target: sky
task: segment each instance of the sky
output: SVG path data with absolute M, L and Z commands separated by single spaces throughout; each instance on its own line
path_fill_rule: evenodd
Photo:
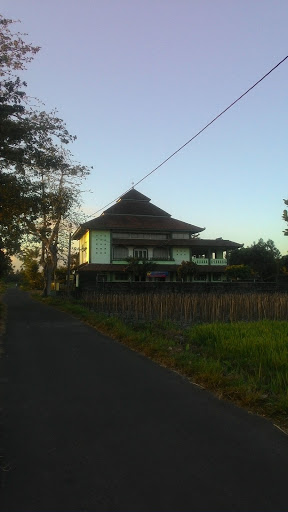
M 82 188 L 83 209 L 89 217 L 128 190 L 193 136 L 288 54 L 288 0 L 48 0 L 2 0 L 0 12 L 6 17 L 22 20 L 14 28 L 28 34 L 26 40 L 42 48 L 25 73 L 28 94 L 42 100 L 48 112 L 56 107 L 71 133 L 78 136 L 71 148 L 76 160 L 94 168 Z M 249 246 L 255 241 L 272 239 L 284 256 L 288 250 L 288 238 L 282 235 L 286 225 L 282 218 L 284 198 L 288 198 L 287 172 L 288 59 L 202 134 L 135 188 L 177 219 L 205 228 L 200 238 L 223 238 Z

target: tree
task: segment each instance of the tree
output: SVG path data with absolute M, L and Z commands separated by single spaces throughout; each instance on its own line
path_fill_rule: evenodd
M 257 243 L 254 242 L 250 247 L 238 249 L 231 251 L 228 256 L 229 265 L 240 265 L 249 266 L 253 271 L 255 278 L 266 281 L 273 280 L 278 272 L 279 266 L 279 260 L 281 256 L 279 251 L 272 240 L 268 240 L 266 243 L 261 237 Z
M 147 272 L 152 271 L 156 268 L 157 264 L 152 261 L 149 261 L 146 259 L 137 258 L 133 257 L 128 257 L 126 260 L 128 263 L 124 271 L 130 273 L 134 281 L 135 280 L 145 280 L 146 278 Z
M 73 161 L 70 151 L 65 147 L 77 138 L 69 133 L 64 122 L 58 116 L 56 110 L 48 113 L 30 107 L 25 90 L 26 84 L 15 75 L 15 70 L 23 70 L 40 48 L 25 43 L 22 38 L 23 34 L 12 34 L 11 27 L 14 22 L 0 15 L 0 75 L 2 79 L 0 83 L 0 182 L 3 186 L 1 194 L 0 223 L 0 248 L 12 254 L 18 251 L 20 244 L 26 237 L 26 241 L 40 242 L 42 247 L 40 262 L 44 269 L 45 282 L 44 296 L 50 293 L 53 272 L 57 266 L 59 235 L 63 223 L 67 222 L 76 207 L 80 207 L 79 194 L 80 181 L 90 172 L 88 168 Z
M 21 276 L 23 284 L 28 287 L 34 289 L 41 289 L 43 286 L 43 272 L 41 272 L 39 261 L 40 249 L 39 247 L 27 247 L 23 249 L 19 255 L 19 259 L 22 261 Z
M 54 146 L 51 147 L 47 146 L 40 156 L 44 160 L 34 167 L 34 176 L 31 180 L 32 200 L 29 191 L 26 196 L 31 209 L 21 218 L 26 227 L 26 232 L 42 244 L 41 263 L 44 270 L 44 295 L 50 294 L 51 284 L 54 272 L 57 266 L 58 255 L 59 235 L 62 223 L 70 224 L 71 219 L 71 215 L 76 207 L 80 208 L 80 201 L 76 191 L 79 189 L 80 182 L 86 175 L 88 171 L 86 167 L 69 162 L 69 156 L 65 150 L 56 151 Z
M 0 75 L 1 79 L 0 84 L 0 148 L 1 162 L 9 161 L 8 163 L 21 161 L 24 149 L 20 144 L 29 138 L 30 130 L 26 119 L 21 116 L 26 113 L 28 104 L 27 97 L 25 90 L 27 84 L 18 77 L 15 73 L 26 69 L 26 66 L 34 57 L 41 48 L 25 42 L 22 37 L 27 35 L 18 32 L 12 33 L 12 27 L 16 22 L 10 19 L 4 18 L 0 13 Z
M 226 267 L 225 269 L 225 273 L 228 279 L 232 280 L 236 280 L 245 281 L 250 280 L 254 276 L 253 271 L 250 266 L 242 264 L 240 265 L 231 265 Z
M 3 244 L 6 232 L 6 246 L 14 247 L 15 235 L 11 238 L 8 227 L 11 221 L 11 217 L 18 219 L 17 228 L 18 241 L 22 234 L 31 235 L 36 240 L 42 243 L 42 249 L 41 263 L 44 269 L 45 283 L 44 295 L 49 294 L 53 272 L 57 265 L 58 242 L 61 223 L 67 218 L 75 206 L 80 207 L 78 192 L 80 182 L 89 172 L 88 168 L 73 162 L 70 152 L 59 145 L 55 145 L 55 125 L 58 132 L 57 137 L 63 142 L 70 137 L 64 125 L 61 120 L 53 118 L 48 114 L 42 112 L 38 114 L 33 114 L 33 125 L 39 125 L 39 129 L 35 128 L 29 144 L 20 162 L 9 167 L 2 174 L 2 180 L 7 182 L 11 197 L 12 191 L 16 199 L 15 206 L 12 210 L 10 201 L 3 204 L 3 211 L 10 209 L 9 216 L 2 215 L 3 220 L 0 230 L 0 235 Z M 18 174 L 23 168 L 25 173 L 24 177 Z
M 10 26 L 18 22 L 17 21 L 6 18 L 0 14 L 0 56 L 1 54 L 0 63 L 0 76 L 5 73 L 9 75 L 16 70 L 24 70 L 27 63 L 31 62 L 35 54 L 40 50 L 40 46 L 33 46 L 29 43 L 25 43 L 22 37 L 28 35 L 19 33 L 12 34 Z
M 0 279 L 8 277 L 13 273 L 12 263 L 11 259 L 4 251 L 0 250 Z
M 17 180 L 2 173 L 0 173 L 0 249 L 5 248 L 7 253 L 12 254 L 21 248 L 19 242 L 21 234 L 20 226 L 17 222 L 18 216 L 15 210 L 18 209 L 18 213 L 21 212 L 20 201 L 21 197 L 20 188 L 18 185 Z M 11 205 L 15 205 L 12 210 Z
M 288 223 L 288 214 L 286 208 L 283 212 L 283 213 L 282 217 L 285 222 Z M 287 227 L 284 231 L 284 236 L 288 236 L 288 229 Z M 288 206 L 288 201 L 287 199 L 283 199 L 285 205 Z
M 180 266 L 178 267 L 177 272 L 179 278 L 183 281 L 181 282 L 186 281 L 188 276 L 191 277 L 197 275 L 199 270 L 197 264 L 193 262 L 187 261 L 182 261 Z
M 19 177 L 13 176 L 6 176 L 3 172 L 12 164 L 21 161 L 23 150 L 23 144 L 27 136 L 27 125 L 21 117 L 25 111 L 24 101 L 27 96 L 23 90 L 27 84 L 15 76 L 15 71 L 24 70 L 26 65 L 40 49 L 25 43 L 22 38 L 23 34 L 11 32 L 11 27 L 15 22 L 0 15 L 0 134 L 0 185 L 1 189 L 0 204 L 0 249 L 4 249 L 10 253 L 19 249 L 19 243 L 21 232 L 17 219 L 21 210 L 20 200 L 23 183 Z

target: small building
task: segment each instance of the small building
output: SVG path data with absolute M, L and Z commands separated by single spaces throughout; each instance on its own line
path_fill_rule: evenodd
M 243 246 L 241 244 L 220 238 L 213 240 L 201 238 L 199 234 L 205 229 L 173 218 L 168 213 L 151 203 L 149 198 L 133 188 L 126 193 L 111 207 L 106 210 L 98 217 L 80 225 L 73 236 L 73 240 L 79 240 L 79 251 L 80 255 L 77 282 L 82 288 L 100 282 L 121 282 L 131 280 L 158 281 L 180 281 L 176 271 L 183 261 L 195 262 L 198 272 L 187 279 L 191 281 L 226 281 L 225 270 L 227 263 L 226 255 L 228 251 Z M 141 273 L 131 271 L 131 264 L 138 265 L 144 265 Z

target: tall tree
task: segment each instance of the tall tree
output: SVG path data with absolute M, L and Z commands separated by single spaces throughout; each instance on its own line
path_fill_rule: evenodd
M 0 84 L 0 148 L 1 164 L 17 162 L 21 159 L 24 148 L 22 143 L 28 138 L 30 130 L 25 117 L 28 104 L 25 90 L 27 85 L 26 82 L 20 79 L 16 72 L 22 71 L 26 69 L 26 65 L 34 58 L 35 54 L 39 51 L 40 47 L 27 43 L 22 38 L 27 35 L 17 32 L 13 32 L 12 28 L 16 22 L 10 19 L 5 18 L 0 13 L 0 75 L 1 79 Z
M 26 64 L 32 60 L 34 55 L 39 51 L 39 47 L 25 43 L 20 33 L 12 33 L 11 28 L 15 22 L 0 15 L 0 131 L 0 251 L 5 257 L 19 249 L 19 242 L 21 235 L 21 230 L 18 222 L 16 210 L 20 209 L 20 198 L 23 182 L 15 176 L 5 176 L 2 169 L 6 170 L 7 164 L 17 161 L 22 153 L 21 143 L 25 138 L 26 134 L 21 117 L 26 109 L 22 103 L 25 98 L 25 83 L 15 76 L 15 72 L 25 69 Z M 14 207 L 14 213 L 11 212 Z
M 49 294 L 53 272 L 57 265 L 59 234 L 62 223 L 66 221 L 75 206 L 79 206 L 79 183 L 89 172 L 88 168 L 73 161 L 70 151 L 65 147 L 77 138 L 69 133 L 64 122 L 58 116 L 56 111 L 48 113 L 30 107 L 25 90 L 26 84 L 15 75 L 15 71 L 25 69 L 26 65 L 40 49 L 25 43 L 22 38 L 23 34 L 13 33 L 11 29 L 14 22 L 0 15 L 0 157 L 0 182 L 3 186 L 0 209 L 0 248 L 15 253 L 19 248 L 20 242 L 26 237 L 42 244 L 41 263 L 44 269 L 45 281 L 44 295 Z M 15 228 L 11 229 L 12 223 Z
M 76 206 L 80 208 L 79 194 L 75 193 L 81 180 L 88 172 L 86 167 L 72 163 L 68 164 L 66 153 L 62 155 L 56 155 L 57 161 L 57 166 L 52 165 L 54 161 L 50 162 L 50 169 L 47 162 L 44 163 L 44 169 L 40 167 L 34 179 L 31 183 L 32 189 L 36 190 L 33 194 L 32 206 L 28 214 L 23 216 L 23 221 L 29 234 L 42 245 L 41 261 L 44 271 L 44 280 L 45 284 L 44 291 L 45 296 L 49 293 L 54 272 L 57 266 L 59 238 L 61 226 L 64 222 L 70 223 L 72 213 Z M 28 202 L 30 202 L 29 194 L 27 195 Z

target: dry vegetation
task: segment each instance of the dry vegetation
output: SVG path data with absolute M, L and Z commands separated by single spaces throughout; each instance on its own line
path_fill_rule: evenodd
M 266 319 L 273 320 L 288 320 L 288 294 L 259 294 L 255 293 L 247 294 L 150 294 L 129 295 L 125 294 L 107 294 L 91 293 L 83 296 L 83 302 L 89 309 L 118 316 L 126 320 L 145 321 L 152 321 L 157 320 L 164 321 L 169 320 L 186 325 L 193 323 L 205 323 L 245 321 L 257 321 Z

